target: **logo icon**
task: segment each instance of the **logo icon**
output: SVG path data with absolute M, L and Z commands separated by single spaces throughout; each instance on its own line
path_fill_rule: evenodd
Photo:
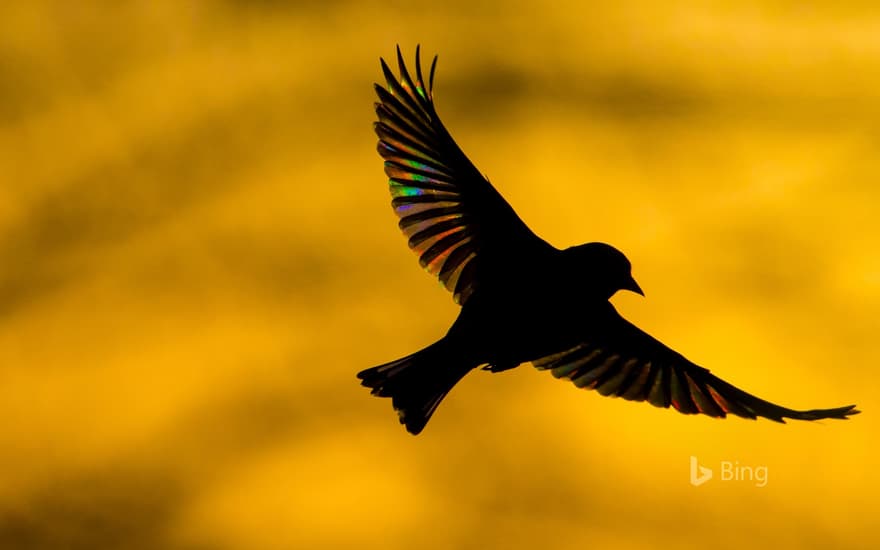
M 694 486 L 699 486 L 712 479 L 713 473 L 711 469 L 706 467 L 700 466 L 696 456 L 690 456 L 690 483 Z

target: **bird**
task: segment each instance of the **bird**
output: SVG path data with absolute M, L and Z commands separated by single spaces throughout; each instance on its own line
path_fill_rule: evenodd
M 622 252 L 607 243 L 591 242 L 559 250 L 535 234 L 462 151 L 441 121 L 434 105 L 433 85 L 438 56 L 433 58 L 426 87 L 420 60 L 420 47 L 416 46 L 414 74 L 410 74 L 397 45 L 398 75 L 379 57 L 386 85 L 374 84 L 376 95 L 374 128 L 399 226 L 423 268 L 439 279 L 462 309 L 444 337 L 411 355 L 361 371 L 356 376 L 376 396 L 390 399 L 402 425 L 413 435 L 420 434 L 443 399 L 466 374 L 478 368 L 498 374 L 526 363 L 582 388 L 685 413 L 724 418 L 729 414 L 749 419 L 764 418 L 785 424 L 785 418 L 798 420 L 843 419 L 860 412 L 852 405 L 827 409 L 795 410 L 763 400 L 722 380 L 638 328 L 619 314 L 609 299 L 620 290 L 645 295 L 632 274 L 631 262 Z

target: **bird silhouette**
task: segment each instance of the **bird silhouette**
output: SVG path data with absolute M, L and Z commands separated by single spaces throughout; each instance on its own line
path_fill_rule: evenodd
M 359 372 L 358 377 L 378 397 L 390 397 L 401 422 L 412 435 L 420 433 L 446 394 L 470 371 L 479 367 L 497 373 L 527 362 L 583 389 L 666 408 L 671 406 L 682 413 L 724 417 L 729 414 L 751 419 L 762 417 L 784 423 L 784 419 L 813 420 L 828 418 L 844 419 L 858 412 L 853 405 L 828 409 L 794 410 L 765 401 L 731 385 L 677 353 L 623 318 L 608 301 L 619 289 L 644 295 L 631 273 L 631 264 L 622 252 L 607 244 L 594 242 L 559 250 L 535 235 L 456 144 L 436 113 L 432 90 L 437 57 L 433 59 L 426 87 L 417 46 L 414 75 L 410 74 L 397 47 L 398 78 L 383 59 L 379 60 L 388 86 L 374 85 L 379 101 L 374 105 L 378 120 L 374 125 L 399 225 L 423 267 L 438 278 L 462 307 L 459 315 L 445 337 L 412 355 Z

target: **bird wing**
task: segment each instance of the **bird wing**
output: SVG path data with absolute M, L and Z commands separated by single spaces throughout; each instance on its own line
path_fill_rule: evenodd
M 830 409 L 794 410 L 768 402 L 739 389 L 715 376 L 708 370 L 693 363 L 626 320 L 609 303 L 607 311 L 602 314 L 590 336 L 574 347 L 533 361 L 535 367 L 542 370 L 550 370 L 554 377 L 571 380 L 577 387 L 597 390 L 601 395 L 619 397 L 635 401 L 647 401 L 658 407 L 673 407 L 683 414 L 701 414 L 722 418 L 729 414 L 751 419 L 762 417 L 784 423 L 784 418 L 803 420 L 816 420 L 826 418 L 843 419 L 858 412 L 853 405 Z
M 397 54 L 400 76 L 395 77 L 383 58 L 380 63 L 388 86 L 374 85 L 379 101 L 374 105 L 379 121 L 373 124 L 379 138 L 378 151 L 385 160 L 385 171 L 389 178 L 393 206 L 410 247 L 419 257 L 420 264 L 439 279 L 453 295 L 456 302 L 463 305 L 480 284 L 515 267 L 515 258 L 532 248 L 551 247 L 530 230 L 493 186 L 475 167 L 455 142 L 440 120 L 434 106 L 432 90 L 437 57 L 433 61 L 427 88 L 423 80 L 418 47 L 416 51 L 415 80 L 409 75 L 398 46 Z

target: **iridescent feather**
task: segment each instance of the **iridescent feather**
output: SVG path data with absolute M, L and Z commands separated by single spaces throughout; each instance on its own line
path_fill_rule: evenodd
M 542 370 L 550 370 L 554 377 L 571 380 L 577 387 L 596 390 L 603 395 L 638 401 L 647 401 L 656 406 L 666 408 L 671 406 L 680 412 L 687 414 L 703 414 L 714 417 L 725 417 L 728 413 L 747 418 L 756 418 L 756 412 L 747 403 L 750 399 L 761 404 L 766 403 L 710 375 L 707 370 L 690 363 L 677 365 L 632 357 L 625 357 L 597 344 L 581 343 L 571 348 L 533 361 L 535 367 Z M 777 419 L 772 410 L 762 411 L 762 415 Z
M 383 59 L 381 63 L 388 87 L 375 86 L 380 102 L 376 104 L 377 122 L 373 125 L 379 138 L 377 150 L 385 160 L 385 171 L 388 176 L 394 211 L 400 219 L 399 224 L 410 246 L 419 257 L 421 265 L 438 278 L 453 294 L 457 303 L 463 303 L 474 290 L 474 268 L 467 269 L 477 258 L 477 248 L 474 242 L 475 229 L 469 226 L 469 216 L 457 177 L 456 167 L 444 160 L 442 153 L 451 149 L 447 133 L 440 123 L 433 105 L 433 80 L 437 58 L 432 62 L 428 86 L 424 83 L 418 47 L 416 51 L 415 81 L 408 71 L 398 47 L 397 56 L 400 77 L 395 77 Z
M 420 59 L 420 48 L 416 48 L 415 72 L 409 73 L 398 46 L 397 52 L 398 76 L 394 75 L 386 62 L 380 61 L 386 85 L 374 85 L 378 98 L 375 108 L 378 119 L 373 125 L 379 140 L 377 150 L 385 160 L 385 171 L 388 176 L 394 211 L 400 219 L 400 226 L 423 267 L 438 278 L 453 295 L 456 302 L 463 305 L 480 284 L 492 284 L 492 280 L 505 279 L 512 270 L 519 269 L 518 256 L 550 252 L 552 247 L 533 233 L 483 175 L 475 167 L 455 142 L 437 115 L 434 104 L 433 84 L 437 58 L 433 58 L 426 86 Z M 492 256 L 493 262 L 481 263 L 483 255 Z
M 582 342 L 564 351 L 533 360 L 534 367 L 543 370 L 550 370 L 554 377 L 571 380 L 577 387 L 594 390 L 603 395 L 638 401 L 646 401 L 658 407 L 667 408 L 671 407 L 684 414 L 700 414 L 722 418 L 729 414 L 751 419 L 759 416 L 780 422 L 787 418 L 806 420 L 831 417 L 842 418 L 853 413 L 852 406 L 835 409 L 798 411 L 779 406 L 751 395 L 712 375 L 708 370 L 693 363 L 653 339 L 615 314 L 603 322 L 607 331 L 599 330 L 595 342 Z

